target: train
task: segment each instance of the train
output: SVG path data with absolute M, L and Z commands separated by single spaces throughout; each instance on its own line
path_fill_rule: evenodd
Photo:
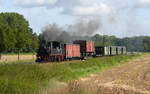
M 56 41 L 48 41 L 48 42 L 44 40 L 42 41 L 41 42 L 39 48 L 37 51 L 37 57 L 36 62 L 60 62 L 70 60 L 75 60 L 79 59 L 82 60 L 86 59 L 90 57 L 109 56 L 119 55 L 123 55 L 127 53 L 126 48 L 125 46 L 96 46 L 95 48 L 94 41 L 80 40 L 76 40 L 71 43 L 64 43 Z

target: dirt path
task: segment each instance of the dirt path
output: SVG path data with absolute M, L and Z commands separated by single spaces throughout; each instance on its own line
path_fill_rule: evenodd
M 139 59 L 134 60 L 129 63 L 121 65 L 117 67 L 112 68 L 108 70 L 95 75 L 91 75 L 90 77 L 81 79 L 79 81 L 75 81 L 69 85 L 71 92 L 71 94 L 150 94 L 150 54 Z

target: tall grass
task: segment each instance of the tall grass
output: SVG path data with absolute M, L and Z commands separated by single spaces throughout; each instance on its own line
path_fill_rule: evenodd
M 77 79 L 81 77 L 87 76 L 87 75 L 92 73 L 96 73 L 108 68 L 112 67 L 130 60 L 140 56 L 142 55 L 137 54 L 135 55 L 130 55 L 107 57 L 96 58 L 92 58 L 86 61 L 75 61 L 60 63 L 42 64 L 28 64 L 22 63 L 24 64 L 17 63 L 1 64 L 0 67 L 0 94 L 39 94 L 48 86 L 53 86 L 51 85 L 52 83 L 50 82 L 54 80 L 59 81 L 63 81 L 68 82 L 74 80 L 72 79 Z

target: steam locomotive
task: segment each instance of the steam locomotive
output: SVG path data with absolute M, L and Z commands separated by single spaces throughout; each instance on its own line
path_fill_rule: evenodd
M 59 62 L 67 60 L 80 59 L 85 59 L 89 57 L 96 56 L 110 56 L 117 55 L 126 54 L 126 47 L 120 46 L 102 46 L 96 47 L 94 46 L 94 42 L 92 41 L 80 40 L 76 40 L 72 42 L 74 43 L 63 43 L 55 41 L 52 41 L 48 42 L 43 40 L 40 44 L 39 49 L 37 51 L 37 58 L 36 62 Z

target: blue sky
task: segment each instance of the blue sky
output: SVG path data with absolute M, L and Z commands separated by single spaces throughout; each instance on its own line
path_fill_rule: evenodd
M 29 22 L 31 27 L 33 28 L 34 32 L 40 33 L 45 26 L 52 23 L 56 23 L 62 27 L 66 27 L 65 28 L 69 25 L 73 25 L 80 19 L 88 19 L 88 20 L 92 19 L 96 19 L 101 23 L 99 27 L 96 31 L 95 33 L 98 33 L 108 35 L 114 35 L 118 37 L 146 35 L 150 36 L 150 0 L 0 0 L 0 12 L 17 12 L 24 15 L 25 17 Z

